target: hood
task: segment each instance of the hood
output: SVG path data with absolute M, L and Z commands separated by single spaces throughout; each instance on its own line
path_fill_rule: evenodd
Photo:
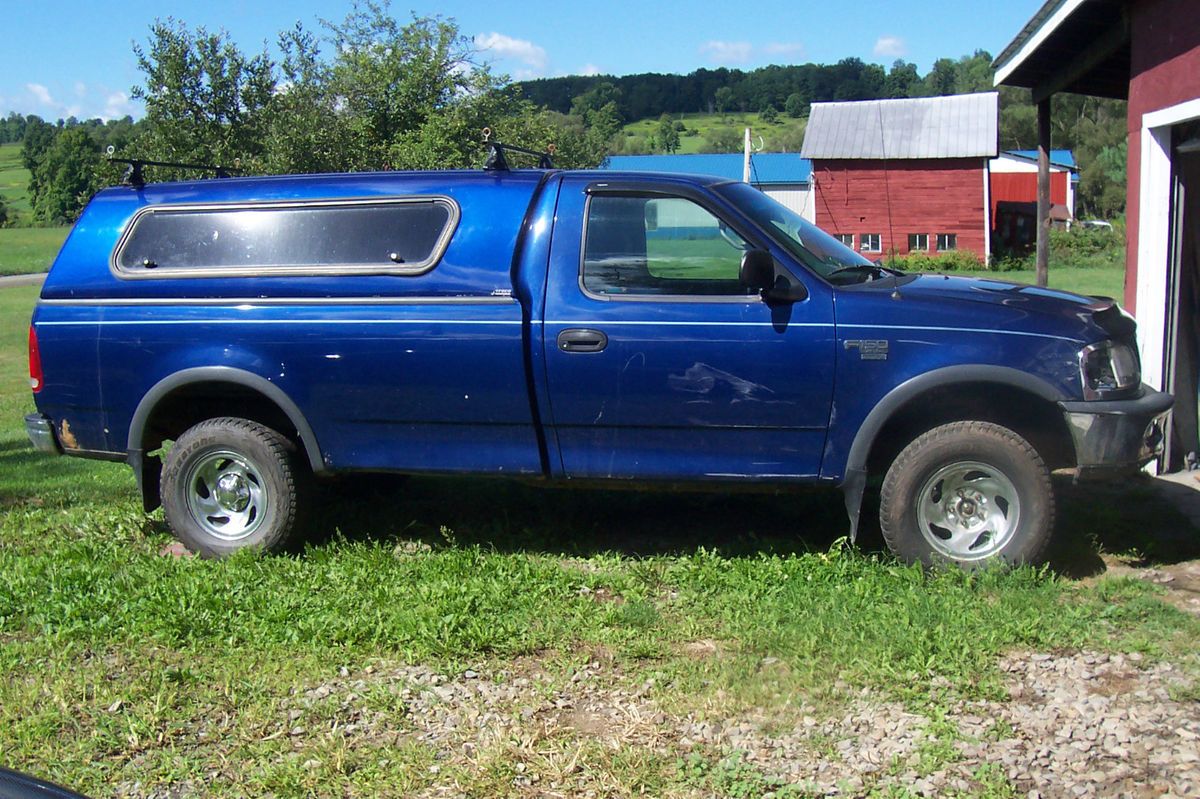
M 1132 341 L 1135 328 L 1133 321 L 1112 299 L 1092 297 L 985 277 L 968 277 L 927 274 L 917 274 L 847 286 L 846 291 L 887 292 L 898 310 L 905 308 L 911 313 L 919 312 L 926 318 L 961 317 L 965 313 L 973 317 L 978 325 L 1028 326 L 1078 338 L 1085 341 L 1107 338 Z

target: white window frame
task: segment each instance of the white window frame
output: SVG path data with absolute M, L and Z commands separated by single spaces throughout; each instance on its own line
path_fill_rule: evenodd
M 857 235 L 860 243 L 859 249 L 861 252 L 882 253 L 882 233 L 862 233 Z
M 936 234 L 937 252 L 949 252 L 958 250 L 957 233 L 951 232 L 946 233 L 940 233 Z M 944 246 L 944 243 L 948 241 L 952 236 L 954 245 L 950 246 Z
M 909 233 L 909 252 L 929 252 L 929 233 Z M 912 246 L 912 238 L 917 237 L 919 243 L 923 237 L 924 241 L 923 246 Z

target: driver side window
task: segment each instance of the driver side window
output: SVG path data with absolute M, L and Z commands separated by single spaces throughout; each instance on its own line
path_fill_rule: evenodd
M 685 198 L 606 195 L 594 195 L 589 199 L 582 271 L 583 287 L 590 293 L 608 296 L 683 295 L 716 296 L 745 296 L 756 293 L 739 283 L 741 257 L 751 247 L 744 239 L 703 207 Z

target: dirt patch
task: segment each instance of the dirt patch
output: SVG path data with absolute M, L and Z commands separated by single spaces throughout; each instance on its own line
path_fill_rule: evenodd
M 1107 555 L 1102 555 L 1105 566 L 1105 576 L 1122 576 L 1146 581 L 1161 587 L 1164 592 L 1161 597 L 1166 602 L 1179 609 L 1200 616 L 1200 560 L 1190 560 L 1172 564 L 1162 564 L 1148 567 L 1130 559 Z M 1084 583 L 1092 582 L 1095 578 L 1091 578 Z

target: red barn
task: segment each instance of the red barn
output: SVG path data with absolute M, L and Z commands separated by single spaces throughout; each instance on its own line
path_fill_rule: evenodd
M 964 250 L 986 259 L 990 254 L 990 213 L 988 161 L 998 155 L 998 93 L 990 92 L 942 97 L 813 104 L 801 155 L 813 161 L 812 183 L 817 224 L 866 255 L 878 254 Z

